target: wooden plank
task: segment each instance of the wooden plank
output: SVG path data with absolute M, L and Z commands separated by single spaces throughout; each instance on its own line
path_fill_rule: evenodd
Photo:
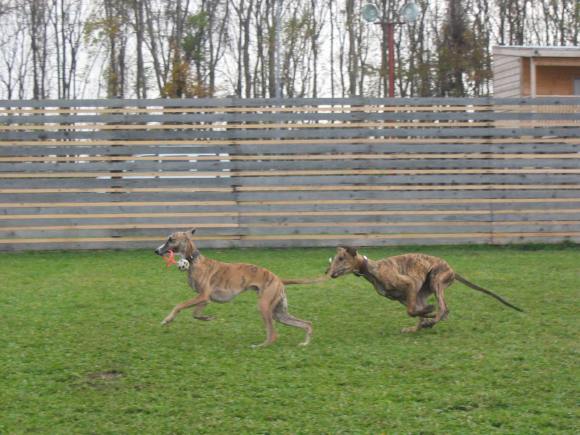
M 575 185 L 580 183 L 580 174 L 552 174 L 548 177 L 544 174 L 528 174 L 524 173 L 514 174 L 485 174 L 484 178 L 462 173 L 460 174 L 397 174 L 385 175 L 332 175 L 289 177 L 236 177 L 202 178 L 123 178 L 111 179 L 110 174 L 105 178 L 26 178 L 10 179 L 6 182 L 0 181 L 0 185 L 10 186 L 12 188 L 83 188 L 89 186 L 96 188 L 173 187 L 220 187 L 225 188 L 243 186 L 258 188 L 265 186 L 275 187 L 325 185 L 333 186 L 338 185 L 346 186 L 359 185 L 366 186 L 371 185 L 382 186 L 387 185 L 399 189 L 408 185 L 442 186 L 465 185 L 479 186 L 481 182 L 487 185 L 525 185 L 529 184 L 534 185 L 545 183 L 546 187 L 564 184 Z
M 19 239 L 17 244 L 31 244 L 54 243 L 64 244 L 69 243 L 122 242 L 138 241 L 141 242 L 162 242 L 165 238 L 157 236 L 144 236 L 140 237 L 125 237 L 121 238 L 109 237 L 73 238 L 33 238 Z M 262 240 L 331 240 L 360 239 L 362 235 L 356 234 L 306 234 L 302 235 L 265 235 L 231 236 L 243 240 L 259 241 Z M 511 232 L 509 233 L 494 234 L 494 238 L 498 239 L 507 237 L 530 238 L 540 238 L 555 237 L 568 238 L 572 237 L 576 238 L 580 237 L 580 232 Z M 405 239 L 409 240 L 420 239 L 432 239 L 441 237 L 441 234 L 408 233 L 406 234 L 366 234 L 365 239 L 385 240 L 394 239 Z M 445 233 L 444 237 L 449 239 L 474 238 L 490 238 L 489 233 Z M 231 240 L 230 236 L 198 236 L 195 240 Z M 0 238 L 0 244 L 14 244 L 14 239 L 8 239 Z
M 360 228 L 344 220 L 343 226 L 353 228 L 348 231 L 338 225 L 331 228 L 324 227 L 317 223 L 300 222 L 299 226 L 289 225 L 282 223 L 277 225 L 267 222 L 263 225 L 259 223 L 228 227 L 211 228 L 211 224 L 203 228 L 195 222 L 179 223 L 162 228 L 146 229 L 135 231 L 125 229 L 113 230 L 108 235 L 120 238 L 129 236 L 144 235 L 154 235 L 164 238 L 168 232 L 195 227 L 199 228 L 198 233 L 209 239 L 216 236 L 271 235 L 286 235 L 291 241 L 294 234 L 358 234 L 361 238 L 366 235 L 379 233 L 386 234 L 424 233 L 441 235 L 443 240 L 446 234 L 459 234 L 472 231 L 485 231 L 492 235 L 492 231 L 499 232 L 541 232 L 578 232 L 578 220 L 569 222 L 556 223 L 552 225 L 548 222 L 533 222 L 529 224 L 525 221 L 502 224 L 491 226 L 489 215 L 486 219 L 467 222 L 459 221 L 455 222 L 447 221 L 427 221 L 429 228 L 419 221 L 411 221 L 407 223 L 396 222 L 392 225 L 383 225 L 372 222 L 362 223 Z M 43 227 L 23 227 L 20 231 L 22 238 L 39 237 L 60 237 L 60 230 L 43 232 Z M 84 231 L 69 231 L 65 238 L 98 237 L 103 234 L 102 230 Z M 15 239 L 15 233 L 0 231 L 0 237 Z
M 156 176 L 177 173 L 192 176 L 199 174 L 210 174 L 209 176 L 220 176 L 232 174 L 236 176 L 244 176 L 249 173 L 255 176 L 257 172 L 318 171 L 325 171 L 384 170 L 421 170 L 449 170 L 453 171 L 487 169 L 517 170 L 524 169 L 569 170 L 574 170 L 580 166 L 577 155 L 569 158 L 557 159 L 457 159 L 357 159 L 330 159 L 326 161 L 317 159 L 299 160 L 264 160 L 260 161 L 230 160 L 223 156 L 221 161 L 192 161 L 178 162 L 172 161 L 164 162 L 152 161 L 136 162 L 130 161 L 89 163 L 16 163 L 9 165 L 0 165 L 0 178 L 6 170 L 13 174 L 17 171 L 23 176 L 33 174 L 38 177 L 58 177 L 58 174 L 67 174 L 85 171 L 89 174 L 94 174 L 98 171 L 109 176 L 116 171 L 126 177 L 135 174 L 139 176 L 143 173 L 134 171 L 155 171 Z
M 439 113 L 462 112 L 475 113 L 480 111 L 487 112 L 493 111 L 493 106 L 487 105 L 475 105 L 471 104 L 463 105 L 416 105 L 394 106 L 380 104 L 376 105 L 347 105 L 337 104 L 333 105 L 268 106 L 246 107 L 212 107 L 208 106 L 199 108 L 187 107 L 165 107 L 161 106 L 141 107 L 129 106 L 113 108 L 94 107 L 90 108 L 59 108 L 49 107 L 40 109 L 26 108 L 20 108 L 0 109 L 0 115 L 11 116 L 26 116 L 43 115 L 48 116 L 61 114 L 67 116 L 75 116 L 75 114 L 90 114 L 84 116 L 103 116 L 116 115 L 127 116 L 138 114 L 149 116 L 173 114 L 192 114 L 200 115 L 209 114 L 214 115 L 231 114 L 235 115 L 254 114 L 315 113 L 339 114 L 344 113 L 429 113 Z M 521 105 L 501 105 L 502 111 L 522 111 Z M 545 104 L 542 108 L 559 107 L 556 105 Z
M 572 236 L 568 237 L 551 237 L 547 236 L 532 239 L 519 237 L 506 237 L 496 240 L 489 238 L 463 238 L 447 239 L 443 238 L 437 239 L 426 239 L 414 241 L 407 239 L 390 239 L 386 240 L 376 239 L 366 239 L 362 236 L 357 239 L 313 240 L 286 240 L 258 241 L 233 239 L 223 240 L 205 240 L 195 244 L 201 249 L 247 248 L 269 248 L 328 247 L 330 256 L 335 246 L 342 244 L 350 244 L 361 247 L 370 246 L 401 246 L 406 247 L 413 244 L 428 245 L 462 244 L 466 243 L 473 244 L 494 244 L 499 245 L 503 244 L 534 243 L 559 243 L 565 241 L 579 242 L 580 238 Z M 120 238 L 120 241 L 83 243 L 73 242 L 65 244 L 55 243 L 45 243 L 34 246 L 34 251 L 63 249 L 74 250 L 117 249 L 150 249 L 162 243 L 162 239 L 154 241 L 127 241 Z M 7 251 L 22 251 L 31 249 L 30 245 L 26 244 L 16 245 L 0 245 L 0 250 Z M 159 268 L 166 267 L 162 264 Z
M 525 137 L 495 138 L 491 137 L 473 138 L 382 138 L 353 137 L 351 138 L 337 138 L 282 139 L 252 139 L 248 140 L 240 139 L 218 140 L 197 140 L 191 138 L 172 140 L 166 138 L 154 140 L 92 140 L 88 141 L 66 140 L 0 141 L 0 147 L 41 146 L 49 147 L 78 145 L 79 147 L 114 146 L 144 146 L 175 145 L 191 147 L 202 146 L 259 146 L 263 145 L 285 147 L 292 145 L 347 144 L 398 144 L 411 145 L 424 144 L 428 145 L 441 144 L 454 144 L 463 146 L 473 144 L 484 144 L 488 145 L 501 144 L 507 145 L 514 144 L 580 144 L 580 138 L 560 137 L 556 138 L 552 137 L 541 138 Z
M 118 187 L 102 188 L 90 186 L 74 188 L 0 188 L 0 194 L 13 194 L 24 195 L 28 194 L 81 193 L 94 193 L 98 194 L 107 193 L 125 194 L 142 193 L 159 193 L 163 194 L 176 193 L 186 193 L 190 194 L 212 192 L 222 193 L 243 192 L 271 192 L 275 195 L 287 192 L 357 192 L 364 191 L 369 192 L 404 192 L 407 196 L 409 192 L 420 191 L 428 191 L 431 196 L 431 191 L 479 191 L 488 192 L 517 190 L 517 192 L 524 190 L 555 190 L 559 191 L 572 190 L 580 190 L 580 184 L 499 184 L 495 185 L 489 184 L 474 184 L 472 185 L 368 185 L 364 186 L 356 185 L 307 185 L 271 186 L 264 185 L 258 186 L 210 187 L 181 187 L 177 186 L 161 187 Z
M 372 215 L 355 214 L 334 216 L 330 215 L 313 215 L 243 216 L 239 218 L 235 216 L 208 216 L 183 217 L 179 215 L 167 217 L 136 217 L 120 219 L 112 217 L 94 217 L 86 219 L 80 219 L 67 217 L 60 219 L 47 219 L 41 222 L 34 219 L 21 219 L 12 221 L 4 221 L 2 227 L 15 226 L 40 229 L 53 226 L 74 226 L 109 225 L 114 226 L 128 223 L 138 225 L 156 225 L 167 224 L 171 231 L 186 228 L 200 228 L 200 234 L 211 234 L 210 228 L 261 228 L 282 227 L 289 228 L 291 232 L 305 227 L 326 228 L 324 224 L 328 222 L 338 223 L 355 228 L 366 226 L 406 226 L 411 227 L 426 222 L 440 228 L 447 228 L 453 232 L 456 224 L 460 226 L 472 223 L 485 223 L 494 222 L 500 225 L 508 225 L 512 222 L 545 222 L 549 221 L 560 222 L 569 222 L 572 226 L 580 222 L 579 215 L 554 212 L 546 213 L 539 209 L 538 213 L 523 214 L 503 214 L 495 216 L 490 212 L 486 213 L 459 215 L 455 214 L 403 215 L 376 214 Z
M 576 138 L 580 137 L 580 128 L 570 127 L 565 128 L 555 127 L 521 128 L 451 128 L 447 129 L 442 127 L 432 128 L 346 128 L 342 128 L 296 129 L 241 130 L 215 131 L 180 131 L 175 129 L 167 131 L 130 131 L 124 130 L 114 131 L 65 131 L 53 132 L 49 131 L 29 132 L 4 132 L 3 137 L 5 141 L 23 141 L 52 139 L 57 140 L 82 139 L 93 140 L 156 140 L 160 141 L 175 140 L 255 140 L 262 139 L 281 140 L 298 138 L 302 139 L 357 138 L 366 138 L 370 136 L 378 136 L 395 138 L 418 137 L 442 138 L 507 137 L 519 137 L 523 136 Z
M 577 56 L 573 58 L 558 59 L 553 58 L 547 59 L 538 58 L 534 59 L 536 65 L 556 66 L 560 66 L 567 67 L 565 66 L 576 67 L 580 67 L 580 60 Z M 575 55 L 580 57 L 580 51 Z
M 360 228 L 380 228 L 387 227 L 401 230 L 401 228 L 426 228 L 430 231 L 434 228 L 449 228 L 450 222 L 444 221 L 380 222 L 361 222 L 361 227 L 353 228 L 352 223 L 329 221 L 316 222 L 299 222 L 289 223 L 273 222 L 240 224 L 236 223 L 196 223 L 195 228 L 205 231 L 226 228 L 236 228 L 259 229 L 266 231 L 286 230 L 291 232 L 295 228 L 325 229 L 331 227 L 333 232 L 347 228 L 361 232 Z M 78 231 L 84 230 L 88 231 L 99 230 L 134 230 L 134 229 L 155 231 L 162 230 L 174 231 L 192 229 L 192 223 L 130 223 L 55 225 L 38 226 L 34 225 L 25 225 L 6 227 L 1 227 L 0 231 L 9 233 L 24 232 L 28 234 L 71 230 Z M 565 221 L 561 220 L 535 221 L 522 220 L 497 222 L 488 220 L 486 221 L 459 221 L 453 222 L 453 229 L 457 228 L 491 226 L 498 229 L 531 226 L 544 228 L 553 226 L 562 227 L 577 227 L 580 231 L 580 221 Z
M 325 199 L 321 198 L 309 199 L 300 198 L 293 200 L 267 200 L 255 201 L 245 200 L 181 201 L 113 201 L 91 202 L 20 202 L 0 203 L 0 208 L 6 210 L 24 208 L 76 208 L 121 207 L 186 207 L 205 206 L 219 208 L 230 206 L 246 207 L 251 206 L 314 205 L 415 205 L 423 204 L 432 205 L 498 204 L 539 204 L 546 206 L 553 207 L 557 204 L 568 204 L 572 203 L 580 205 L 580 197 L 573 197 L 569 198 L 425 198 L 413 199 L 409 198 L 401 199 Z
M 379 224 L 355 226 L 347 225 L 325 227 L 313 225 L 290 227 L 286 226 L 264 227 L 207 227 L 202 229 L 206 237 L 227 236 L 295 236 L 306 235 L 313 236 L 329 234 L 351 235 L 372 234 L 376 233 L 405 235 L 410 233 L 419 234 L 426 234 L 430 236 L 439 235 L 446 237 L 450 232 L 449 224 L 444 225 L 412 225 L 400 224 L 396 226 Z M 144 229 L 139 228 L 123 229 L 95 229 L 85 230 L 77 228 L 63 230 L 42 228 L 26 228 L 22 230 L 11 230 L 8 235 L 16 240 L 31 238 L 63 238 L 126 237 L 155 236 L 160 237 L 177 229 L 168 225 L 166 228 Z M 493 232 L 493 236 L 500 236 L 506 232 L 542 232 L 546 233 L 561 232 L 580 232 L 580 223 L 548 224 L 542 223 L 538 224 L 526 223 L 519 225 L 494 225 L 490 222 L 461 222 L 453 225 L 453 234 L 480 232 Z M 188 230 L 192 226 L 187 226 L 179 229 Z
M 438 105 L 513 105 L 580 104 L 580 97 L 502 98 L 481 97 L 477 98 L 457 98 L 453 97 L 439 98 L 435 97 L 419 98 L 381 98 L 352 97 L 339 99 L 329 98 L 246 98 L 242 99 L 234 98 L 194 98 L 172 99 L 96 99 L 74 100 L 0 100 L 0 107 L 14 108 L 25 107 L 53 107 L 57 108 L 76 107 L 153 107 L 247 107 L 264 106 L 341 105 L 352 105 L 356 106 L 371 105 L 403 106 L 412 105 L 423 105 L 427 106 Z
M 279 143 L 259 145 L 248 144 L 177 146 L 158 145 L 125 147 L 121 146 L 71 147 L 59 146 L 52 147 L 38 146 L 0 147 L 0 156 L 4 159 L 34 157 L 42 160 L 47 157 L 56 159 L 63 158 L 75 159 L 79 154 L 88 158 L 97 157 L 105 159 L 139 157 L 153 158 L 156 154 L 159 159 L 173 154 L 175 158 L 191 159 L 190 155 L 217 154 L 227 154 L 231 156 L 261 155 L 264 159 L 283 153 L 287 155 L 316 154 L 332 155 L 337 154 L 378 154 L 388 156 L 394 154 L 420 154 L 424 155 L 435 154 L 495 154 L 499 158 L 501 154 L 567 154 L 580 152 L 580 143 L 541 143 L 503 144 L 481 143 L 452 144 L 442 143 L 386 143 L 336 143 L 284 144 Z
M 69 136 L 72 132 L 85 131 L 97 132 L 102 131 L 124 131 L 143 130 L 147 131 L 166 130 L 172 131 L 183 130 L 223 131 L 232 130 L 303 130 L 308 129 L 329 130 L 371 128 L 391 129 L 398 128 L 418 128 L 422 129 L 435 128 L 442 131 L 464 127 L 469 127 L 469 132 L 476 128 L 501 128 L 534 129 L 548 127 L 577 127 L 580 121 L 574 118 L 567 120 L 558 119 L 544 120 L 533 119 L 529 120 L 521 120 L 519 116 L 512 120 L 487 120 L 483 122 L 470 120 L 462 121 L 439 119 L 434 122 L 425 121 L 413 119 L 404 121 L 395 121 L 385 120 L 378 122 L 374 121 L 358 122 L 344 122 L 340 121 L 326 122 L 296 122 L 282 123 L 278 122 L 268 123 L 231 123 L 209 124 L 198 123 L 160 124 L 105 124 L 95 123 L 56 125 L 38 125 L 18 124 L 0 125 L 0 132 L 27 131 L 65 131 Z
M 72 124 L 111 123 L 127 125 L 135 124 L 158 123 L 174 124 L 178 123 L 199 124 L 204 124 L 208 127 L 215 123 L 239 123 L 243 122 L 260 123 L 307 121 L 327 122 L 380 121 L 484 121 L 509 120 L 577 120 L 577 113 L 565 113 L 506 111 L 490 111 L 488 107 L 483 111 L 460 111 L 461 108 L 456 108 L 452 111 L 433 111 L 425 107 L 413 108 L 403 111 L 397 108 L 385 111 L 383 107 L 367 107 L 365 111 L 358 108 L 339 109 L 309 108 L 306 112 L 298 108 L 291 111 L 286 108 L 282 111 L 277 111 L 229 112 L 198 113 L 190 114 L 181 112 L 176 114 L 167 113 L 161 114 L 155 114 L 148 109 L 150 113 L 109 115 L 105 114 L 77 115 L 71 114 L 53 115 L 49 112 L 39 115 L 12 115 L 0 116 L 0 124 L 62 124 L 71 129 L 80 127 Z
M 283 217 L 332 216 L 338 218 L 342 216 L 381 216 L 385 215 L 394 216 L 424 216 L 451 215 L 455 216 L 464 215 L 488 215 L 492 213 L 489 208 L 464 210 L 459 209 L 437 210 L 360 210 L 294 211 L 290 213 L 286 211 L 209 211 L 183 212 L 179 211 L 169 212 L 153 212 L 149 211 L 138 213 L 119 212 L 113 213 L 74 213 L 30 214 L 6 214 L 0 215 L 0 220 L 10 220 L 31 219 L 38 220 L 72 218 L 76 219 L 109 218 L 121 219 L 146 217 L 151 218 L 219 217 Z M 568 215 L 576 215 L 580 212 L 580 208 L 573 208 L 545 209 L 541 208 L 523 209 L 515 209 L 497 209 L 493 211 L 494 215 L 527 215 L 538 214 L 544 215 L 556 214 L 561 216 Z
M 325 170 L 321 169 L 313 170 L 239 171 L 222 172 L 218 171 L 199 171 L 195 172 L 187 171 L 143 172 L 133 172 L 116 175 L 112 172 L 79 172 L 33 173 L 11 172 L 0 173 L 0 179 L 39 178 L 90 178 L 118 176 L 143 177 L 186 177 L 195 178 L 218 177 L 285 177 L 359 175 L 435 175 L 458 174 L 480 175 L 497 174 L 580 174 L 580 169 L 574 168 L 557 169 L 541 168 L 516 168 L 512 169 L 495 168 L 491 169 L 408 169 L 392 169 L 386 170 L 376 169 L 366 170 L 362 169 L 350 170 Z
M 224 155 L 176 156 L 172 155 L 150 156 L 132 155 L 122 156 L 87 156 L 83 155 L 69 156 L 38 156 L 0 157 L 0 162 L 25 163 L 31 162 L 54 163 L 70 163 L 81 164 L 85 162 L 136 162 L 215 161 L 275 161 L 279 160 L 300 161 L 316 160 L 326 162 L 336 160 L 391 160 L 422 159 L 462 159 L 484 159 L 488 160 L 499 159 L 503 160 L 512 159 L 580 159 L 580 154 L 575 152 L 565 153 L 490 153 L 465 152 L 461 153 L 389 153 L 382 154 L 354 153 L 348 153 L 331 155 L 325 154 L 284 154 L 278 155 L 274 154 L 262 155 Z
M 580 198 L 580 185 L 535 186 L 536 188 L 523 185 L 496 189 L 473 185 L 464 190 L 457 186 L 416 186 L 416 188 L 405 186 L 350 186 L 346 185 L 333 189 L 326 189 L 334 186 L 277 186 L 271 190 L 267 188 L 245 189 L 236 186 L 218 191 L 206 191 L 194 189 L 171 188 L 165 189 L 126 190 L 113 188 L 107 190 L 102 189 L 92 192 L 88 189 L 0 189 L 0 202 L 7 203 L 78 203 L 109 202 L 113 203 L 136 202 L 215 201 L 234 201 L 241 203 L 249 201 L 289 201 L 340 200 L 404 199 L 412 201 L 416 199 L 432 199 L 436 200 L 451 199 L 526 198 L 530 199 L 549 198 Z M 115 193 L 107 196 L 102 193 Z
M 579 242 L 580 238 L 576 236 L 537 237 L 531 238 L 516 236 L 496 239 L 483 237 L 472 237 L 464 235 L 458 238 L 446 238 L 442 237 L 435 239 L 424 239 L 418 238 L 413 240 L 392 238 L 386 239 L 371 239 L 363 237 L 345 239 L 341 238 L 326 240 L 278 240 L 264 241 L 240 240 L 236 242 L 236 246 L 243 248 L 287 248 L 310 247 L 328 247 L 330 250 L 339 245 L 349 245 L 361 247 L 380 246 L 400 246 L 407 247 L 411 245 L 443 245 L 472 244 L 490 244 L 499 245 L 506 244 L 539 243 L 560 243 L 566 241 Z M 206 242 L 208 248 L 213 246 L 211 241 Z M 328 251 L 331 256 L 333 251 Z
M 0 216 L 0 220 L 36 219 L 40 221 L 44 219 L 75 218 L 81 219 L 112 218 L 118 215 L 117 219 L 139 217 L 171 217 L 171 212 L 176 217 L 192 216 L 196 214 L 200 217 L 234 217 L 240 220 L 256 217 L 287 217 L 292 214 L 298 217 L 319 216 L 333 216 L 338 219 L 342 216 L 367 216 L 382 215 L 388 213 L 401 216 L 455 215 L 460 216 L 490 214 L 497 215 L 495 219 L 500 220 L 499 215 L 510 214 L 528 215 L 552 213 L 564 216 L 578 216 L 578 204 L 556 204 L 548 209 L 543 204 L 508 204 L 500 205 L 482 203 L 462 205 L 441 205 L 436 206 L 422 205 L 375 205 L 353 204 L 349 206 L 328 204 L 318 205 L 248 207 L 247 206 L 215 208 L 207 207 L 157 207 L 153 208 L 141 207 L 121 207 L 66 209 L 56 207 L 41 209 L 34 208 L 5 210 L 4 214 Z

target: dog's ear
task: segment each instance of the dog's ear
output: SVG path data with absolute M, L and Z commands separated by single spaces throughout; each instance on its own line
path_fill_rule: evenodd
M 338 247 L 344 249 L 347 253 L 353 257 L 356 257 L 357 253 L 357 248 L 349 246 L 340 246 Z
M 345 247 L 346 251 L 353 257 L 356 257 L 357 255 L 357 248 L 353 247 Z
M 192 235 L 195 234 L 196 230 L 196 228 L 194 228 L 190 230 L 190 234 Z

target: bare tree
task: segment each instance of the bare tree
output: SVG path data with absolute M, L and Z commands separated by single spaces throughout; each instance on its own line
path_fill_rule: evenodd
M 25 14 L 28 19 L 27 27 L 29 36 L 31 52 L 32 72 L 33 99 L 43 99 L 48 97 L 47 89 L 48 85 L 47 81 L 48 77 L 47 73 L 49 53 L 48 48 L 48 30 L 50 13 L 48 9 L 49 4 L 41 0 L 25 0 L 22 4 Z
M 27 88 L 26 79 L 28 73 L 29 57 L 30 49 L 26 42 L 26 17 L 16 11 L 12 11 L 12 19 L 9 25 L 7 22 L 4 31 L 0 36 L 0 82 L 2 83 L 4 90 L 3 94 L 6 99 L 21 99 L 26 98 L 25 89 Z
M 81 48 L 84 24 L 82 18 L 82 4 L 79 2 L 72 2 L 64 0 L 53 0 L 52 5 L 51 18 L 54 30 L 54 34 L 53 38 L 56 55 L 57 87 L 57 92 L 58 98 L 76 98 L 76 93 L 75 84 L 78 75 L 77 68 L 78 68 L 79 52 Z
M 132 15 L 129 23 L 135 35 L 136 61 L 136 70 L 134 87 L 136 98 L 147 98 L 147 93 L 148 87 L 145 69 L 145 55 L 144 50 L 146 29 L 145 14 L 145 2 L 140 0 L 129 0 L 129 4 L 128 6 Z

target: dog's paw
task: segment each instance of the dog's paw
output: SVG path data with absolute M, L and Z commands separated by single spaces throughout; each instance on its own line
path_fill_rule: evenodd
M 170 317 L 165 318 L 161 323 L 161 326 L 165 326 L 172 322 L 174 320 Z
M 431 328 L 438 322 L 433 319 L 423 319 L 421 323 L 421 328 Z

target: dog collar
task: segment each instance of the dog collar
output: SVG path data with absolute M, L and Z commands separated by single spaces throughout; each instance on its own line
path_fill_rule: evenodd
M 352 272 L 358 277 L 363 277 L 367 274 L 369 273 L 368 268 L 368 258 L 365 256 L 363 256 L 363 261 L 358 271 Z
M 192 254 L 191 256 L 185 258 L 191 264 L 193 264 L 201 254 L 199 250 L 196 249 Z

